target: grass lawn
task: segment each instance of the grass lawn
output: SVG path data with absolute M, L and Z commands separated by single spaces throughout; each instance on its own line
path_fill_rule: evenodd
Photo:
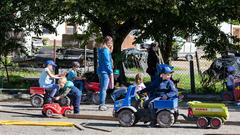
M 28 88 L 28 87 L 33 85 L 32 82 L 21 81 L 24 79 L 22 78 L 38 78 L 40 74 L 40 72 L 32 71 L 20 70 L 22 71 L 16 71 L 13 69 L 9 70 L 10 82 L 9 84 L 6 79 L 3 81 L 2 77 L 3 78 L 6 78 L 6 73 L 4 69 L 0 69 L 0 89 L 1 87 L 14 88 Z M 201 83 L 201 78 L 197 73 L 195 76 L 195 84 L 196 92 L 199 93 L 216 93 L 216 94 L 220 93 L 223 89 L 223 87 L 222 83 L 218 83 L 214 86 L 216 87 L 207 88 L 203 88 L 202 84 Z M 180 74 L 174 73 L 173 76 L 174 79 L 179 79 L 178 87 L 182 92 L 187 93 L 191 93 L 190 78 L 189 74 L 185 74 L 179 73 Z M 150 78 L 147 74 L 144 78 L 144 81 L 145 85 L 151 84 L 150 83 Z M 126 81 L 132 84 L 134 81 L 134 77 L 128 77 Z M 142 70 L 136 69 L 135 68 L 131 70 L 137 73 L 138 72 L 142 72 Z
M 0 72 L 0 88 L 4 87 L 5 88 L 28 88 L 33 85 L 32 81 L 26 81 L 22 78 L 38 78 L 40 74 L 39 72 L 33 71 L 23 71 L 25 70 L 20 71 L 16 71 L 10 70 L 9 73 L 9 78 L 10 82 L 7 82 L 7 76 L 5 70 L 1 69 Z M 4 81 L 3 79 L 4 77 Z
M 222 92 L 223 88 L 223 87 L 222 83 L 217 83 L 214 88 L 203 88 L 202 84 L 201 83 L 201 76 L 197 74 L 195 76 L 195 84 L 196 92 L 200 94 L 210 94 L 210 93 L 214 94 L 218 94 Z M 191 93 L 190 78 L 189 74 L 178 74 L 174 73 L 173 75 L 173 79 L 178 79 L 180 80 L 178 84 L 178 88 L 179 88 L 181 92 L 186 93 Z M 144 84 L 146 85 L 150 84 L 150 78 L 149 76 L 145 76 L 144 79 Z M 129 77 L 128 76 L 127 81 L 132 84 L 134 81 L 134 77 Z

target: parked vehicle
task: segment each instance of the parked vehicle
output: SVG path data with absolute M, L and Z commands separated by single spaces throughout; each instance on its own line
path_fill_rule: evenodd
M 180 58 L 182 58 L 188 60 L 193 59 L 193 58 L 195 55 L 196 50 L 197 48 L 196 49 L 195 43 L 191 42 L 185 42 L 181 47 L 179 51 L 175 52 L 173 55 L 173 59 L 176 60 Z
M 69 68 L 70 68 L 70 66 L 73 61 L 77 61 L 79 62 L 81 67 L 84 67 L 85 61 L 84 63 L 85 55 L 85 51 L 84 49 L 72 48 L 70 49 L 63 49 L 62 52 L 60 52 L 57 58 L 57 62 L 60 67 Z M 86 62 L 87 66 L 93 66 L 93 50 L 86 49 Z

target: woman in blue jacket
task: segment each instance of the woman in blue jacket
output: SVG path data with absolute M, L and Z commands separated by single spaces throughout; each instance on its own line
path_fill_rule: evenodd
M 104 39 L 103 43 L 101 45 L 98 50 L 98 67 L 97 72 L 99 77 L 100 83 L 100 101 L 99 110 L 104 111 L 106 111 L 108 109 L 105 104 L 106 94 L 106 92 L 108 88 L 110 77 L 111 76 L 113 75 L 113 66 L 111 53 L 113 49 L 113 42 L 112 37 L 108 36 L 107 35 Z

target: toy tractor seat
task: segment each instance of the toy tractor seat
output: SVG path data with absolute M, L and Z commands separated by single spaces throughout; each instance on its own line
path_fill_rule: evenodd
M 114 101 L 115 101 L 125 98 L 125 97 L 127 93 L 127 88 L 126 87 L 122 87 L 120 88 L 115 90 L 111 95 L 111 96 L 113 100 Z

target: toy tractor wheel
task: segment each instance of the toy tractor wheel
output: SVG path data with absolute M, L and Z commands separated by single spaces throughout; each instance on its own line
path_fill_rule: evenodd
M 97 105 L 99 104 L 100 96 L 99 98 L 99 93 L 93 93 L 92 96 L 92 102 Z
M 45 115 L 48 117 L 52 117 L 53 115 L 53 111 L 51 109 L 47 109 Z
M 210 124 L 211 128 L 217 129 L 221 127 L 222 123 L 222 120 L 219 118 L 217 117 L 215 117 L 210 120 Z
M 58 103 L 59 103 L 60 106 L 69 106 L 71 101 L 69 97 L 65 96 L 64 98 L 59 99 Z
M 136 118 L 134 114 L 131 110 L 127 109 L 123 110 L 121 110 L 118 115 L 118 119 L 121 126 L 127 127 L 131 127 L 130 126 L 134 125 Z
M 34 107 L 40 107 L 44 104 L 44 100 L 42 96 L 37 94 L 35 96 L 34 94 L 31 98 L 31 105 Z
M 197 126 L 197 127 L 201 128 L 205 129 L 203 128 L 207 128 L 208 124 L 208 120 L 204 117 L 199 117 L 201 118 L 198 118 L 196 122 Z
M 157 123 L 158 123 L 160 127 L 164 128 L 168 128 L 172 126 L 174 122 L 174 115 L 169 111 L 165 110 L 160 112 L 157 114 Z
M 232 92 L 228 91 L 226 91 L 221 94 L 223 95 L 221 95 L 223 100 L 226 101 L 232 101 L 234 98 Z
M 70 110 L 69 109 L 65 110 L 65 111 L 63 115 L 65 116 L 69 114 L 70 114 L 74 113 Z

